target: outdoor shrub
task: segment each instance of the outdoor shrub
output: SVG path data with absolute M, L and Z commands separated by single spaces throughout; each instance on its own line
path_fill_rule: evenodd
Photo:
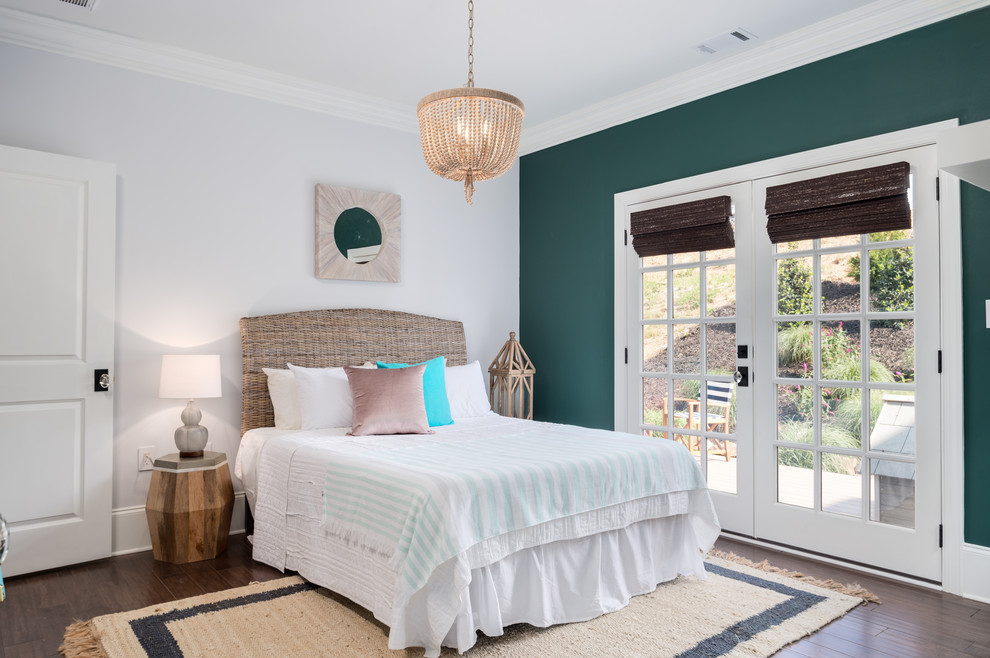
M 812 271 L 804 259 L 797 258 L 779 259 L 777 266 L 777 313 L 781 315 L 791 315 L 810 314 L 812 310 Z
M 780 330 L 777 337 L 778 347 L 778 360 L 780 365 L 786 365 L 806 363 L 811 363 L 813 358 L 813 347 L 812 326 L 810 322 L 795 322 Z
M 899 311 L 912 309 L 914 300 L 914 272 L 912 247 L 870 250 L 870 293 L 874 311 Z M 893 240 L 907 238 L 905 231 L 893 231 L 871 235 L 872 240 Z M 860 281 L 860 260 L 858 256 L 854 256 L 849 259 L 849 268 L 847 272 L 856 282 Z
M 824 379 L 845 380 L 852 380 L 859 379 L 860 373 L 860 346 L 852 342 L 840 321 L 836 328 L 826 327 L 822 328 L 821 345 L 822 373 Z

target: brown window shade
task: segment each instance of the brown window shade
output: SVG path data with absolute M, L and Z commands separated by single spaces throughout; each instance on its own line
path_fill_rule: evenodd
M 831 175 L 767 188 L 766 211 L 768 218 L 767 231 L 772 243 L 904 229 L 911 228 L 911 211 L 907 196 L 910 168 L 907 162 L 898 163 Z
M 734 234 L 731 222 L 731 199 L 728 195 L 631 213 L 631 231 L 634 249 L 640 257 L 677 253 L 728 248 L 734 246 Z

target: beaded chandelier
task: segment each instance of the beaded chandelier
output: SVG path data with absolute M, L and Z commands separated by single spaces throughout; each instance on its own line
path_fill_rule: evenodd
M 431 171 L 445 178 L 464 182 L 466 202 L 472 203 L 474 182 L 496 178 L 507 171 L 515 160 L 525 111 L 522 101 L 512 95 L 496 90 L 475 87 L 473 75 L 473 0 L 469 0 L 468 81 L 465 87 L 437 91 L 423 98 L 417 108 L 422 148 L 426 162 Z

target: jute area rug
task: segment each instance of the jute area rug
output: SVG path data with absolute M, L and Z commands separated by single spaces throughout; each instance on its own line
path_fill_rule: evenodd
M 654 658 L 672 656 L 769 656 L 786 645 L 809 634 L 874 597 L 864 590 L 810 579 L 730 555 L 720 554 L 707 557 L 708 580 L 683 577 L 660 585 L 653 593 L 634 597 L 626 608 L 585 622 L 538 628 L 522 624 L 512 626 L 500 637 L 479 636 L 478 644 L 464 655 L 470 658 L 517 658 L 537 656 L 638 656 Z M 67 658 L 206 657 L 332 656 L 361 658 L 423 656 L 423 650 L 390 651 L 387 646 L 387 628 L 352 602 L 294 576 L 122 613 L 103 616 L 68 627 L 61 651 Z M 458 655 L 449 648 L 443 657 Z

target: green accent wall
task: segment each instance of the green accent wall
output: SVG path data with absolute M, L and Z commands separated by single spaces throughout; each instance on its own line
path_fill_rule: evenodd
M 520 166 L 520 338 L 536 368 L 535 414 L 538 419 L 602 428 L 613 428 L 613 197 L 616 193 L 717 170 L 953 118 L 964 124 L 990 117 L 990 7 L 979 10 L 521 157 Z M 990 331 L 985 328 L 983 299 L 990 299 L 990 277 L 986 273 L 986 253 L 990 252 L 990 193 L 963 185 L 963 228 L 965 391 L 965 540 L 990 547 L 990 433 L 984 409 L 990 392 Z

